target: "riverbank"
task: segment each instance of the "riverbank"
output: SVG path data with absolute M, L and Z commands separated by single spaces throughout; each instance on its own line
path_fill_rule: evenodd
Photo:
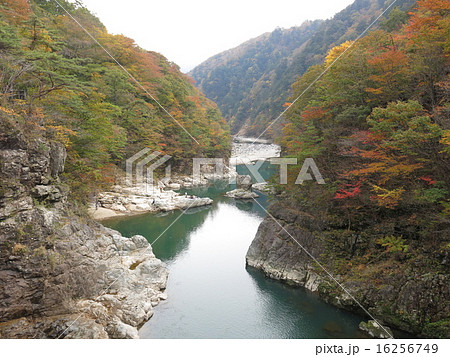
M 175 210 L 180 210 L 209 205 L 214 201 L 206 197 L 202 198 L 191 195 L 182 195 L 172 190 L 166 190 L 161 187 L 149 187 L 145 185 L 130 187 L 124 187 L 116 185 L 108 192 L 104 192 L 99 195 L 95 204 L 90 205 L 89 212 L 92 217 L 97 220 L 101 220 L 120 216 L 147 213 L 165 212 Z
M 421 337 L 449 338 L 448 317 L 450 312 L 449 277 L 444 273 L 424 271 L 422 266 L 411 264 L 394 256 L 367 265 L 355 264 L 350 257 L 340 255 L 335 242 L 326 239 L 325 222 L 319 218 L 293 208 L 278 201 L 268 208 L 272 216 L 267 216 L 259 227 L 255 237 L 246 255 L 247 265 L 262 270 L 268 277 L 296 286 L 301 286 L 315 293 L 328 303 L 343 309 L 367 316 L 360 306 L 305 253 L 302 248 L 319 260 L 350 294 L 382 324 Z M 286 231 L 280 230 L 280 224 Z
M 124 184 L 112 186 L 110 190 L 99 194 L 95 201 L 90 204 L 88 211 L 92 218 L 99 221 L 115 217 L 147 213 L 165 212 L 211 205 L 213 201 L 207 197 L 199 197 L 192 195 L 183 195 L 176 191 L 183 189 L 189 189 L 202 187 L 206 187 L 215 182 L 229 180 L 238 175 L 232 167 L 228 167 L 224 173 L 220 175 L 213 172 L 202 173 L 199 179 L 187 176 L 176 176 L 159 180 L 156 185 L 149 184 L 145 183 L 130 185 L 123 179 Z

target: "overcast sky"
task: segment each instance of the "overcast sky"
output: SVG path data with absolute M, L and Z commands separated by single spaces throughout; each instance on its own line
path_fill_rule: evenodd
M 83 0 L 84 5 L 97 15 L 111 33 L 122 34 L 132 38 L 143 48 L 161 53 L 170 60 L 178 64 L 185 73 L 213 55 L 236 46 L 265 32 L 272 31 L 277 27 L 288 28 L 300 24 L 306 20 L 323 19 L 330 18 L 355 0 L 228 0 L 222 1 L 202 0 Z

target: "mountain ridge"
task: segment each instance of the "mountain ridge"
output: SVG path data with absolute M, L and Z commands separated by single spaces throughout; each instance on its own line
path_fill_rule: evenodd
M 272 121 L 282 113 L 284 104 L 291 91 L 291 86 L 309 67 L 322 61 L 329 49 L 348 40 L 355 40 L 391 2 L 383 0 L 357 0 L 330 19 L 307 21 L 301 25 L 287 29 L 277 29 L 270 33 L 263 34 L 236 47 L 213 56 L 189 72 L 196 82 L 197 87 L 210 99 L 216 102 L 231 127 L 233 134 L 256 136 L 260 135 Z M 394 4 L 404 10 L 409 9 L 416 2 L 412 0 L 399 0 Z M 279 126 L 273 130 L 269 130 L 266 137 L 279 136 Z M 261 57 L 266 57 L 267 64 L 260 66 Z M 385 16 L 396 7 L 392 6 Z

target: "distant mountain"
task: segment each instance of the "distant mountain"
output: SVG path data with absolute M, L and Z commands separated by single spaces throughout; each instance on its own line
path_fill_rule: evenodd
M 216 102 L 235 133 L 258 136 L 264 131 L 268 124 L 283 111 L 283 105 L 289 96 L 291 86 L 310 66 L 321 62 L 329 49 L 348 40 L 353 40 L 371 24 L 392 1 L 383 0 L 357 0 L 331 19 L 325 20 L 307 21 L 300 26 L 287 29 L 279 28 L 212 57 L 195 68 L 189 73 L 195 80 L 198 86 L 208 98 Z M 397 0 L 395 6 L 403 10 L 411 9 L 416 0 Z M 274 130 L 266 132 L 266 137 L 274 136 Z M 388 15 L 393 6 L 384 17 Z

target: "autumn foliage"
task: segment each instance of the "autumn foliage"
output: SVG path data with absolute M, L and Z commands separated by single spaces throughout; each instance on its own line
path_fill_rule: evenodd
M 299 158 L 314 157 L 327 181 L 327 186 L 320 190 L 312 184 L 299 187 L 291 186 L 285 190 L 288 196 L 305 210 L 310 209 L 312 214 L 328 217 L 332 227 L 351 231 L 356 237 L 368 232 L 379 237 L 394 236 L 401 232 L 404 239 L 425 239 L 444 241 L 449 238 L 450 184 L 449 96 L 450 2 L 445 0 L 420 0 L 412 12 L 403 14 L 397 9 L 394 17 L 386 20 L 392 30 L 373 30 L 349 49 L 350 41 L 331 49 L 323 64 L 311 67 L 293 86 L 294 94 L 288 101 L 294 101 L 314 79 L 333 63 L 328 72 L 320 78 L 311 90 L 303 94 L 286 114 L 288 120 L 284 127 L 282 143 L 286 154 Z M 407 19 L 397 24 L 395 19 Z
M 142 49 L 133 40 L 122 35 L 109 34 L 100 21 L 78 2 L 59 1 L 99 43 L 123 66 L 127 73 L 54 2 L 45 0 L 0 0 L 0 98 L 2 106 L 20 115 L 27 122 L 33 122 L 48 134 L 49 139 L 61 141 L 69 151 L 66 172 L 73 183 L 81 178 L 85 182 L 102 182 L 108 184 L 113 182 L 111 165 L 122 166 L 125 159 L 146 147 L 173 156 L 173 167 L 178 170 L 187 169 L 183 162 L 193 157 L 216 156 L 228 156 L 230 147 L 229 129 L 216 105 L 196 89 L 189 78 L 180 72 L 178 66 L 170 62 L 160 54 Z M 172 119 L 174 118 L 197 140 L 198 144 Z

